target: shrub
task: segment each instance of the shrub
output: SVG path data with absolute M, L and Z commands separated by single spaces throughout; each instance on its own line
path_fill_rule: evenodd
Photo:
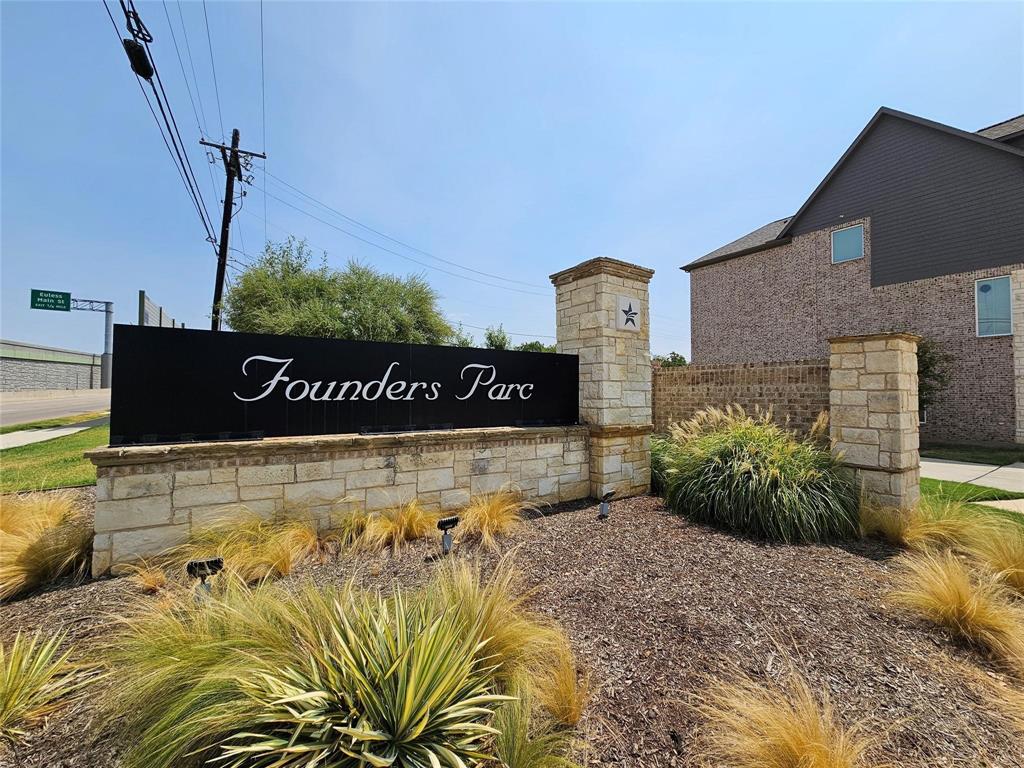
M 507 698 L 494 693 L 496 660 L 480 650 L 481 627 L 466 624 L 458 611 L 436 611 L 427 600 L 407 600 L 398 589 L 391 596 L 358 593 L 350 587 L 318 591 L 310 587 L 293 595 L 268 582 L 251 589 L 236 579 L 226 581 L 219 595 L 199 606 L 186 596 L 169 610 L 146 608 L 124 621 L 124 632 L 107 652 L 118 682 L 112 716 L 120 718 L 134 738 L 125 765 L 155 767 L 200 766 L 218 757 L 227 766 L 294 766 L 320 764 L 355 768 L 372 765 L 472 766 L 485 757 L 484 745 L 494 732 L 489 725 L 493 707 Z
M 547 667 L 537 684 L 539 697 L 542 705 L 557 723 L 567 726 L 575 726 L 579 722 L 592 694 L 592 688 L 589 673 L 579 671 L 571 648 L 563 636 L 556 644 Z
M 857 532 L 857 497 L 850 477 L 828 450 L 816 443 L 814 435 L 803 439 L 773 423 L 771 411 L 749 415 L 736 405 L 723 410 L 712 408 L 698 413 L 690 420 L 670 427 L 671 449 L 661 451 L 666 506 L 692 519 L 756 537 L 785 542 L 821 541 L 852 536 Z
M 297 518 L 278 518 L 266 520 L 243 509 L 238 513 L 221 518 L 193 532 L 186 542 L 168 552 L 168 558 L 178 564 L 189 560 L 216 557 L 223 557 L 226 569 L 248 582 L 288 575 L 297 566 L 318 556 L 321 550 L 315 523 Z
M 389 546 L 396 551 L 406 542 L 431 536 L 437 533 L 436 524 L 439 516 L 435 513 L 426 511 L 418 500 L 414 499 L 406 503 L 380 512 L 366 514 L 363 533 L 360 538 L 361 545 L 372 550 L 381 550 Z
M 93 536 L 92 527 L 84 517 L 74 493 L 69 491 L 38 492 L 0 497 L 0 599 L 9 599 L 64 576 L 84 577 L 88 568 Z
M 901 556 L 900 567 L 897 578 L 898 589 L 891 595 L 894 601 L 917 612 L 928 619 L 951 630 L 954 634 L 986 651 L 1020 674 L 1024 674 L 1024 609 L 1014 600 L 1012 592 L 993 574 L 984 571 L 972 573 L 965 561 L 949 550 Z
M 484 548 L 494 551 L 498 549 L 497 536 L 510 535 L 522 529 L 524 525 L 522 515 L 525 511 L 537 508 L 522 500 L 521 495 L 510 490 L 504 489 L 494 493 L 475 497 L 461 513 L 460 530 L 464 536 L 478 539 Z
M 65 636 L 62 632 L 43 641 L 40 631 L 30 637 L 18 632 L 9 647 L 0 642 L 0 739 L 11 741 L 24 734 L 23 727 L 45 716 L 59 707 L 68 696 L 79 689 L 87 681 L 83 671 L 68 663 L 71 650 L 58 655 L 58 649 L 64 642 Z
M 499 733 L 495 738 L 493 747 L 496 758 L 503 768 L 580 768 L 565 756 L 571 746 L 571 732 L 553 727 L 552 723 L 543 721 L 539 725 L 533 716 L 532 697 L 528 685 L 523 685 L 514 689 L 515 700 L 501 705 L 497 710 L 492 724 Z
M 816 696 L 804 678 L 792 669 L 783 684 L 759 683 L 743 673 L 730 681 L 715 684 L 698 710 L 706 720 L 701 735 L 710 755 L 733 768 L 856 768 L 867 765 L 865 755 L 870 743 L 858 726 L 847 729 L 841 723 L 827 694 Z

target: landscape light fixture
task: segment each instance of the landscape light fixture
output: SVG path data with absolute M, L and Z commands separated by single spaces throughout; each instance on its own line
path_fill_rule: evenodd
M 224 562 L 222 557 L 208 558 L 188 561 L 186 565 L 186 572 L 189 577 L 193 579 L 198 578 L 201 582 L 196 586 L 197 597 L 201 597 L 204 591 L 208 596 L 211 590 L 209 585 L 206 580 L 210 577 L 215 575 L 223 569 Z
M 446 555 L 450 553 L 453 541 L 451 530 L 459 524 L 460 518 L 454 515 L 439 519 L 437 525 L 438 529 L 442 531 L 442 554 Z
M 600 520 L 604 520 L 608 519 L 610 511 L 609 501 L 615 496 L 615 490 L 605 493 L 601 498 L 598 519 Z

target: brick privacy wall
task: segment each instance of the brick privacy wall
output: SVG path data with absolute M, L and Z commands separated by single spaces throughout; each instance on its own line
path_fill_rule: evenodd
M 829 362 L 825 359 L 770 363 L 752 363 L 729 365 L 691 365 L 679 367 L 653 369 L 653 407 L 655 432 L 665 433 L 669 424 L 689 418 L 697 411 L 709 406 L 723 406 L 735 403 L 752 412 L 757 407 L 773 407 L 777 422 L 806 432 L 822 411 L 829 410 Z
M 292 509 L 313 516 L 322 530 L 336 524 L 336 516 L 355 507 L 375 511 L 417 499 L 429 510 L 454 511 L 464 507 L 472 497 L 512 485 L 537 504 L 586 498 L 590 492 L 588 428 L 562 428 L 498 428 L 437 433 L 319 438 L 278 438 L 255 442 L 205 443 L 189 445 L 98 449 L 88 455 L 97 466 L 96 504 L 93 575 L 122 570 L 126 563 L 156 555 L 185 539 L 193 529 L 246 509 L 265 518 Z
M 65 362 L 2 358 L 0 362 L 0 391 L 60 390 L 100 388 L 100 366 Z
M 870 284 L 871 226 L 869 218 L 853 220 L 794 238 L 790 244 L 692 270 L 691 274 L 692 358 L 697 365 L 775 361 L 815 358 L 828 355 L 828 338 L 894 331 L 911 332 L 936 342 L 953 357 L 951 383 L 929 410 L 927 423 L 921 426 L 921 438 L 925 440 L 1014 442 L 1016 426 L 1012 336 L 981 338 L 976 337 L 974 283 L 977 279 L 1011 274 L 1022 265 L 969 272 L 872 288 Z M 830 231 L 857 223 L 865 224 L 865 258 L 832 265 Z

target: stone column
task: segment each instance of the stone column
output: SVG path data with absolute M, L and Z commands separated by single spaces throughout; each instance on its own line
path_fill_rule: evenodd
M 866 500 L 901 509 L 912 507 L 919 500 L 919 424 L 917 361 L 917 347 L 920 337 L 902 332 L 830 338 L 830 430 L 834 451 L 842 454 L 844 463 L 854 468 L 857 484 Z
M 650 486 L 650 435 L 653 430 L 652 415 L 648 285 L 654 271 L 610 258 L 598 257 L 552 275 L 550 279 L 557 290 L 557 352 L 580 355 L 580 419 L 590 427 L 590 492 L 595 498 L 614 490 L 619 497 L 648 493 Z
M 1013 344 L 1013 356 L 1015 407 L 1015 442 L 1024 444 L 1024 270 L 1014 270 L 1011 274 L 1011 288 Z

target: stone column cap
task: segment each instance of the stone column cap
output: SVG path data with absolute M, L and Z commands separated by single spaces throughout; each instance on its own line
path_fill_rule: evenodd
M 910 342 L 920 343 L 924 337 L 908 332 L 885 332 L 862 335 L 853 335 L 832 337 L 828 338 L 829 343 L 845 343 L 860 342 L 876 340 L 902 340 Z
M 553 285 L 562 285 L 589 276 L 603 274 L 640 281 L 647 284 L 654 275 L 654 270 L 646 268 L 630 263 L 607 257 L 597 257 L 583 262 L 575 266 L 550 275 L 550 279 Z

